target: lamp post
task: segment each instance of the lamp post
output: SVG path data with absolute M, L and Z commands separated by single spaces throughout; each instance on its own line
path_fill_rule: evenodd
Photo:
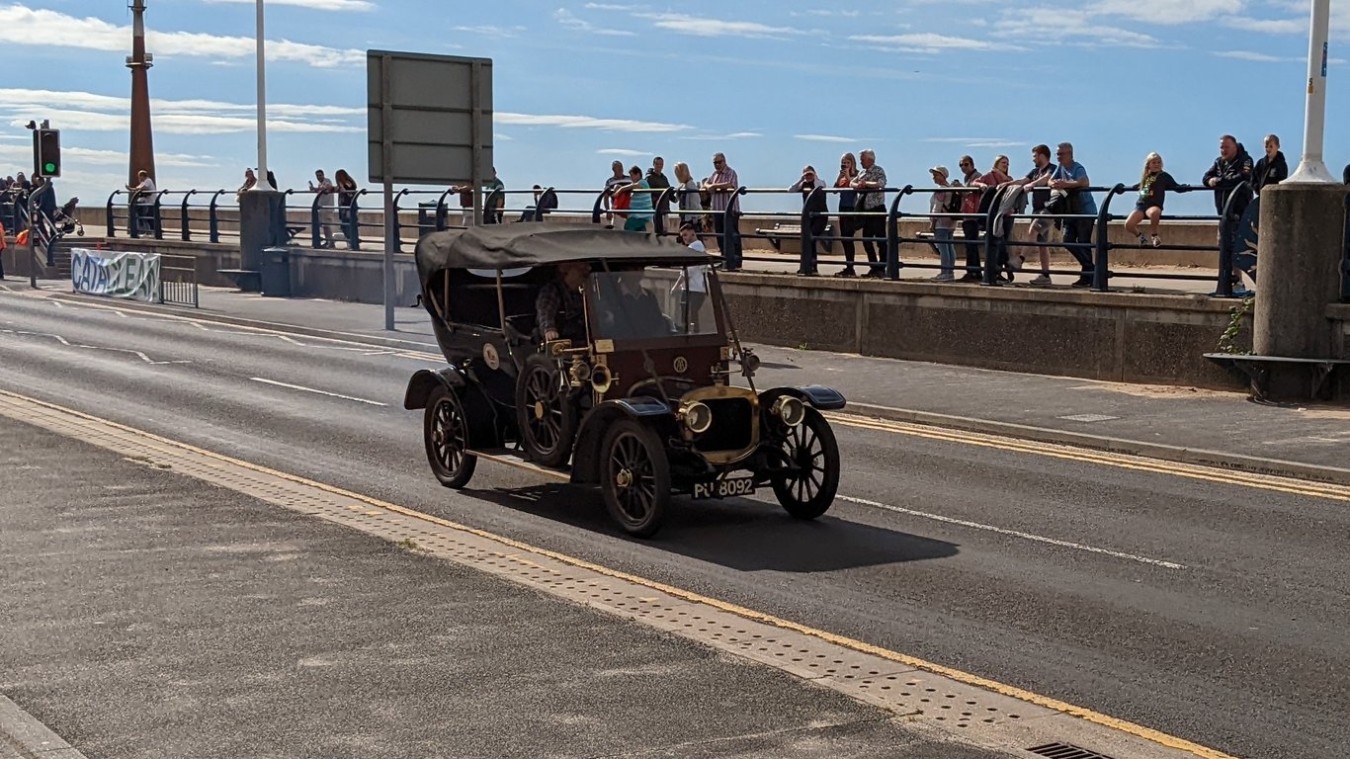
M 1337 182 L 1324 163 L 1323 154 L 1328 56 L 1329 8 L 1330 0 L 1312 0 L 1308 65 L 1308 77 L 1305 116 L 1304 145 L 1300 164 L 1286 182 L 1297 184 L 1333 184 Z
M 272 186 L 268 176 L 266 149 L 265 61 L 264 14 L 264 0 L 256 0 L 256 31 L 257 119 L 258 162 L 257 180 L 252 189 L 259 191 L 274 191 L 278 189 Z

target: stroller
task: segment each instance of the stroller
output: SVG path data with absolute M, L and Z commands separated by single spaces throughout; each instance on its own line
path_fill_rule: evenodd
M 73 197 L 62 206 L 51 220 L 54 228 L 63 234 L 68 234 L 73 231 L 79 236 L 85 236 L 85 231 L 82 224 L 75 216 L 75 211 L 79 201 L 78 197 Z

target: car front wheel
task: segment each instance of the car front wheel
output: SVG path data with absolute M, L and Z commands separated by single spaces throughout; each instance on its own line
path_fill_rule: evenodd
M 668 459 L 660 439 L 650 428 L 630 419 L 622 419 L 614 423 L 604 440 L 600 465 L 600 484 L 606 506 L 611 515 L 626 532 L 637 537 L 650 537 L 660 526 L 671 497 L 671 481 Z
M 787 429 L 779 446 L 789 466 L 789 472 L 773 476 L 771 482 L 776 498 L 790 515 L 799 519 L 814 519 L 824 514 L 831 506 L 837 492 L 840 474 L 840 458 L 835 436 L 827 420 L 815 408 L 807 408 L 805 417 L 801 424 Z
M 455 393 L 444 387 L 438 387 L 429 398 L 424 415 L 424 442 L 428 460 L 434 474 L 443 486 L 458 489 L 466 486 L 476 469 L 477 457 L 467 453 L 469 446 L 468 424 L 461 401 Z

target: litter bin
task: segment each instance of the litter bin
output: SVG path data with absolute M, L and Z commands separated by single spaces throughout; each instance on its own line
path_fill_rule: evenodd
M 269 297 L 290 297 L 292 292 L 290 277 L 289 249 L 284 247 L 270 247 L 262 249 L 262 265 L 260 271 L 260 277 L 261 295 Z
M 418 204 L 418 219 L 419 235 L 425 235 L 436 231 L 445 225 L 446 217 L 440 211 L 439 202 L 423 202 Z

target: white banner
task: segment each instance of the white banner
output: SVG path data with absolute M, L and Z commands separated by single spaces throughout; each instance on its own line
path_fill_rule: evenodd
M 72 250 L 71 263 L 71 274 L 74 291 L 83 293 L 156 302 L 159 298 L 160 274 L 160 254 L 129 252 L 100 251 L 77 248 Z

